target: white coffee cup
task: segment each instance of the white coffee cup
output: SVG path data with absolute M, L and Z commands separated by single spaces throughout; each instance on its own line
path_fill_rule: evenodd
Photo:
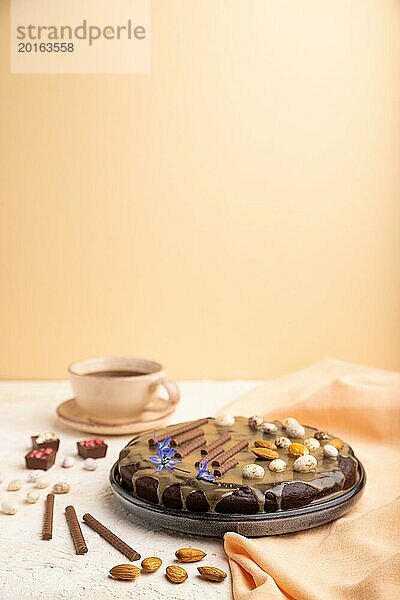
M 90 419 L 98 423 L 121 423 L 139 418 L 144 411 L 151 411 L 162 414 L 172 405 L 179 403 L 180 395 L 177 384 L 173 381 L 167 379 L 162 365 L 156 362 L 144 359 L 111 357 L 100 357 L 77 361 L 68 367 L 71 385 L 77 402 Z M 163 387 L 167 393 L 167 400 L 163 399 L 160 394 Z

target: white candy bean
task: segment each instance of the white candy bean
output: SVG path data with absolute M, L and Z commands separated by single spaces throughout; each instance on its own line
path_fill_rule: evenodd
M 95 459 L 91 458 L 86 458 L 84 461 L 84 469 L 89 471 L 93 471 L 97 469 L 97 464 Z
M 62 466 L 64 468 L 70 468 L 74 466 L 75 462 L 75 458 L 71 456 L 67 456 L 63 459 L 61 467 Z
M 287 465 L 285 461 L 281 459 L 273 459 L 269 464 L 269 470 L 273 471 L 274 472 L 282 472 L 286 469 Z
M 40 495 L 39 492 L 35 491 L 36 490 L 32 490 L 28 492 L 26 496 L 26 501 L 31 504 L 32 504 L 36 503 L 39 499 Z
M 56 494 L 64 494 L 69 492 L 70 490 L 70 486 L 68 483 L 64 482 L 58 482 L 60 483 L 56 483 L 52 488 L 52 492 Z
M 333 459 L 335 459 L 337 458 L 339 453 L 337 448 L 330 444 L 325 444 L 323 448 L 323 450 L 325 457 Z
M 261 465 L 253 464 L 248 464 L 243 467 L 242 474 L 243 478 L 254 479 L 263 478 L 265 473 L 264 469 Z
M 38 470 L 33 470 L 29 472 L 27 477 L 27 481 L 31 483 L 36 483 L 39 478 L 44 475 L 45 471 L 40 469 L 36 469 Z
M 7 501 L 3 501 L 1 504 L 1 509 L 3 513 L 10 515 L 12 515 L 16 514 L 17 510 L 17 509 L 16 505 L 11 502 Z
M 18 491 L 20 490 L 22 486 L 22 482 L 19 480 L 12 480 L 8 483 L 7 487 L 7 491 Z
M 41 476 L 43 477 L 39 477 L 36 482 L 36 488 L 41 489 L 43 489 L 49 486 L 50 485 L 50 481 L 47 477 Z
M 307 455 L 303 455 L 296 459 L 293 465 L 293 470 L 299 472 L 309 472 L 315 470 L 317 465 L 317 461 L 315 457 L 309 454 Z

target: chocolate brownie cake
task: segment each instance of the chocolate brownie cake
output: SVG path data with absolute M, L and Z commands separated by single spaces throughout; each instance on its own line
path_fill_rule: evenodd
M 349 445 L 328 433 L 312 427 L 302 425 L 291 416 L 283 421 L 264 422 L 261 417 L 226 417 L 210 418 L 171 426 L 159 432 L 138 435 L 120 452 L 118 468 L 122 486 L 133 495 L 151 503 L 163 505 L 168 508 L 202 513 L 251 514 L 292 509 L 321 501 L 342 494 L 357 483 L 358 476 L 358 463 Z

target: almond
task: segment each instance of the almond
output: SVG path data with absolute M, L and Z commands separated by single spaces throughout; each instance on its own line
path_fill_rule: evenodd
M 205 566 L 203 567 L 198 567 L 198 571 L 203 578 L 210 581 L 218 582 L 222 582 L 227 576 L 225 572 L 218 568 L 209 566 Z
M 141 566 L 144 572 L 148 573 L 152 573 L 156 571 L 161 565 L 162 564 L 162 560 L 160 558 L 156 557 L 147 557 L 149 558 L 145 558 L 141 563 Z
M 203 551 L 195 548 L 182 548 L 175 551 L 175 556 L 182 562 L 187 563 L 192 562 L 196 562 L 201 560 L 207 555 Z
M 166 568 L 166 575 L 169 580 L 174 583 L 180 583 L 184 582 L 187 578 L 188 576 L 186 570 L 181 567 L 177 565 L 171 565 Z
M 309 454 L 309 449 L 304 445 L 300 443 L 293 443 L 289 446 L 288 451 L 289 455 L 293 457 L 298 457 Z
M 267 440 L 256 440 L 254 443 L 255 447 L 267 448 L 271 450 L 275 450 L 277 449 L 276 445 L 272 442 Z
M 110 570 L 110 574 L 114 579 L 121 580 L 132 581 L 138 577 L 140 573 L 140 569 L 136 566 L 128 564 L 122 564 L 114 567 Z
M 279 454 L 275 451 L 264 447 L 256 447 L 251 449 L 251 450 L 258 458 L 266 460 L 271 460 L 279 458 Z

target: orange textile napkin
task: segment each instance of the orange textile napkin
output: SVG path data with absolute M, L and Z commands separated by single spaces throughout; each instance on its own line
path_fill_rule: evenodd
M 331 359 L 326 359 L 313 366 L 282 379 L 264 383 L 224 408 L 231 414 L 250 416 L 256 414 L 280 420 L 288 416 L 296 417 L 301 422 L 329 431 L 348 441 L 366 469 L 367 482 L 363 497 L 352 511 L 332 523 L 294 534 L 249 539 L 235 533 L 225 533 L 224 544 L 230 562 L 235 600 L 293 599 L 310 600 L 370 600 L 400 598 L 400 502 L 398 498 L 400 489 L 400 418 L 400 374 L 346 363 Z

